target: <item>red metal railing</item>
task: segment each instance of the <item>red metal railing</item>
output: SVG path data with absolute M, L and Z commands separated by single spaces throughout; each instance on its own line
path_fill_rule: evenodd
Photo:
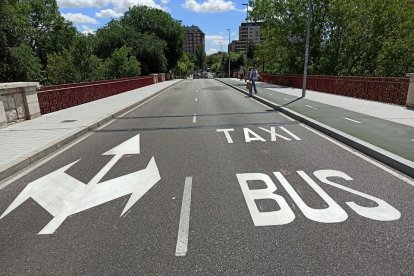
M 38 94 L 37 92 L 41 113 L 41 114 L 45 114 L 82 104 L 121 93 L 138 88 L 153 84 L 153 78 L 149 76 L 150 77 L 140 77 L 123 79 L 99 81 L 87 83 L 70 84 L 40 87 Z
M 370 100 L 401 105 L 405 105 L 408 92 L 409 78 L 391 78 L 369 77 L 355 77 L 312 75 L 307 78 L 307 89 L 315 91 Z M 303 75 L 279 75 L 261 74 L 263 81 L 268 83 L 297 88 L 302 88 Z

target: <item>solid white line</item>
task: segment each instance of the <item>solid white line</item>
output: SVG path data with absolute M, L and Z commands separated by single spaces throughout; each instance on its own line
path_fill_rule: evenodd
M 181 212 L 180 217 L 180 221 L 177 240 L 175 256 L 185 256 L 187 252 L 188 248 L 188 235 L 189 231 L 190 211 L 191 197 L 192 181 L 192 177 L 186 177 L 185 182 L 183 197 Z
M 314 107 L 309 105 L 305 105 L 305 106 L 316 110 L 317 108 Z
M 195 98 L 195 102 L 199 101 L 198 100 L 198 98 Z
M 350 121 L 354 122 L 359 124 L 363 123 L 349 118 L 343 117 L 345 119 L 349 121 Z
M 347 146 L 323 134 L 303 124 L 300 124 L 301 126 L 333 143 L 334 144 L 355 155 L 360 158 L 374 165 L 383 170 L 396 177 L 412 186 L 414 186 L 414 181 L 411 179 L 395 171 L 376 161 L 366 156 Z
M 194 114 L 193 119 L 193 123 L 196 123 L 196 114 Z

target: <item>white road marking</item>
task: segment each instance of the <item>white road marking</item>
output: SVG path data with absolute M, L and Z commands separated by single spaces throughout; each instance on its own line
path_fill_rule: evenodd
M 362 122 L 357 121 L 346 117 L 342 117 L 345 119 L 349 121 L 355 122 L 356 123 L 361 124 Z
M 193 123 L 196 123 L 196 114 L 194 114 L 193 119 Z
M 284 100 L 289 101 L 290 101 L 290 99 L 284 98 Z
M 195 102 L 199 101 L 198 100 L 198 98 L 195 98 Z
M 188 248 L 188 237 L 189 229 L 190 213 L 191 197 L 192 181 L 192 177 L 186 177 L 185 182 L 183 197 L 181 212 L 180 217 L 180 221 L 177 240 L 175 256 L 185 256 L 187 252 Z
M 414 139 L 410 140 L 414 142 Z
M 229 133 L 230 131 L 234 131 L 234 129 L 218 129 L 215 131 L 220 132 L 224 132 L 228 143 L 233 143 L 233 141 Z
M 0 220 L 18 207 L 30 197 L 54 217 L 38 234 L 53 234 L 67 218 L 72 215 L 121 197 L 130 195 L 129 199 L 122 212 L 121 216 L 125 214 L 133 205 L 161 179 L 154 157 L 152 157 L 146 168 L 141 170 L 100 183 L 99 182 L 121 157 L 127 154 L 140 154 L 139 134 L 124 142 L 103 154 L 104 155 L 115 155 L 93 178 L 87 185 L 65 173 L 72 166 L 80 160 L 78 160 L 32 182 L 27 185 L 0 217 Z
M 284 127 L 279 127 L 291 136 L 296 140 L 298 140 L 298 141 L 302 139 L 300 138 L 288 130 Z
M 301 126 L 310 131 L 329 141 L 338 146 L 349 152 L 362 159 L 368 162 L 385 171 L 412 186 L 414 186 L 414 181 L 406 176 L 399 173 L 374 160 L 366 156 L 347 146 L 327 136 L 326 135 L 303 124 L 300 124 Z
M 314 107 L 309 105 L 304 105 L 307 107 L 311 108 L 312 109 L 316 109 L 314 110 L 318 109 Z

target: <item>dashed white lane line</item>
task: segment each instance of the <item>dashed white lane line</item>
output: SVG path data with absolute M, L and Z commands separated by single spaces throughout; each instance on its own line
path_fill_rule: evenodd
M 198 100 L 198 98 L 195 98 L 195 102 L 199 101 Z
M 284 98 L 284 100 L 289 101 L 290 101 L 290 99 Z
M 346 117 L 342 117 L 345 119 L 349 121 L 355 122 L 356 123 L 361 124 L 362 122 L 357 121 Z
M 309 105 L 304 105 L 309 108 L 317 110 L 315 109 L 318 109 L 314 107 Z
M 193 117 L 193 123 L 196 123 L 196 114 L 194 114 Z
M 180 221 L 177 240 L 175 256 L 185 256 L 187 252 L 188 248 L 188 235 L 189 231 L 190 211 L 191 198 L 192 180 L 192 176 L 186 177 L 183 196 L 181 212 L 180 217 Z

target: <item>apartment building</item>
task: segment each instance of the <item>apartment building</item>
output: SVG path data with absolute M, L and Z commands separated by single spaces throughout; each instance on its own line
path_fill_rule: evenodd
M 236 40 L 232 41 L 229 45 L 229 51 L 246 51 L 249 43 L 259 43 L 263 39 L 260 35 L 260 28 L 263 23 L 264 22 L 245 22 L 240 24 L 239 31 L 239 40 Z
M 184 52 L 192 54 L 195 54 L 197 46 L 201 44 L 205 47 L 205 35 L 198 26 L 197 26 L 191 25 L 193 26 L 187 26 L 185 27 L 186 31 L 184 48 Z

